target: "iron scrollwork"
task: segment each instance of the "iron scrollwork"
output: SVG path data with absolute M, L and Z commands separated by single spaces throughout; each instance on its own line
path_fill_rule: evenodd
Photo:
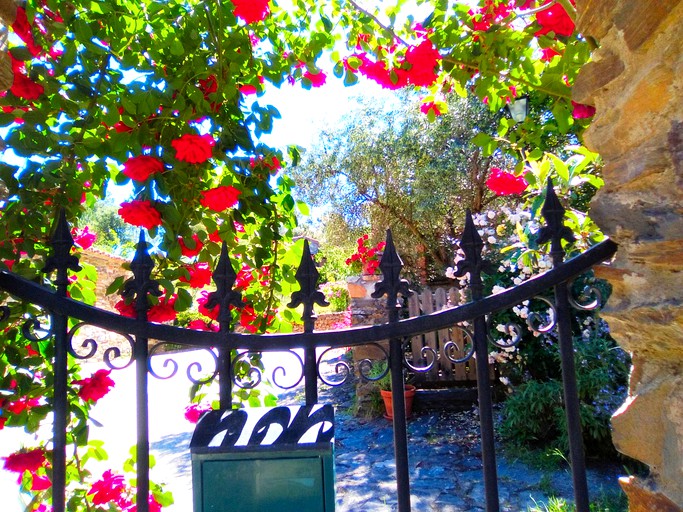
M 324 359 L 328 353 L 336 349 L 328 348 L 321 353 L 317 360 L 317 370 L 319 379 L 325 384 L 332 387 L 340 386 L 347 382 L 352 372 L 351 367 L 347 362 L 340 359 L 332 363 L 329 362 Z M 321 369 L 321 364 L 333 364 L 334 370 L 334 375 L 341 376 L 336 379 L 330 379 Z
M 456 364 L 463 363 L 471 359 L 472 359 L 475 349 L 473 333 L 466 327 L 462 325 L 456 325 L 452 328 L 462 332 L 462 349 L 456 342 L 452 340 L 453 336 L 451 336 L 451 340 L 447 341 L 443 346 L 443 351 L 444 355 L 451 363 Z M 453 356 L 453 352 L 464 351 L 464 356 L 458 358 Z M 466 346 L 470 346 L 466 352 L 465 350 Z
M 176 375 L 180 366 L 177 361 L 167 354 L 163 356 L 164 360 L 162 367 L 171 369 L 165 376 L 155 370 L 152 363 L 156 358 L 152 357 L 162 352 L 162 349 L 170 347 L 177 347 L 176 344 L 169 342 L 158 342 L 152 346 L 149 352 L 148 367 L 149 373 L 156 378 L 162 380 L 168 380 Z M 196 385 L 203 385 L 213 381 L 216 377 L 218 373 L 218 357 L 214 350 L 210 348 L 201 348 L 201 353 L 210 354 L 214 369 L 208 376 L 203 377 L 199 377 L 204 371 L 204 367 L 200 361 L 194 361 L 188 364 L 186 370 L 186 374 L 189 381 Z
M 102 358 L 105 364 L 109 369 L 116 370 L 124 369 L 131 365 L 133 361 L 134 345 L 134 340 L 129 334 L 121 333 L 111 333 L 124 339 L 130 348 L 130 353 L 126 356 L 118 345 L 107 347 L 102 354 Z M 81 321 L 73 327 L 67 334 L 67 349 L 70 355 L 79 360 L 87 360 L 95 357 L 99 350 L 101 344 L 93 338 L 89 336 L 81 341 L 80 348 L 87 349 L 87 353 L 82 353 L 75 349 L 74 344 L 74 338 L 81 329 L 85 327 L 96 327 Z M 114 361 L 123 357 L 128 357 L 124 365 L 115 365 Z

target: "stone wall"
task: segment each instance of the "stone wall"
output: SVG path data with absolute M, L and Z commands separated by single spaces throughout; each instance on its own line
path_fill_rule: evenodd
M 16 17 L 16 5 L 13 0 L 0 0 L 0 91 L 6 90 L 12 85 L 13 77 L 10 58 L 7 52 L 7 43 L 8 27 L 13 23 Z
M 605 232 L 620 245 L 616 261 L 602 273 L 615 287 L 605 315 L 618 342 L 633 355 L 633 369 L 630 382 L 630 397 L 613 418 L 614 442 L 620 451 L 645 463 L 652 469 L 649 479 L 630 478 L 621 482 L 629 497 L 632 511 L 659 511 L 680 510 L 683 505 L 683 310 L 680 305 L 683 298 L 683 114 L 681 88 L 683 84 L 683 2 L 679 0 L 576 0 L 579 15 L 577 25 L 581 33 L 594 37 L 599 45 L 592 62 L 581 71 L 573 92 L 574 101 L 593 104 L 598 112 L 585 137 L 586 144 L 603 156 L 605 185 L 592 204 L 591 215 Z

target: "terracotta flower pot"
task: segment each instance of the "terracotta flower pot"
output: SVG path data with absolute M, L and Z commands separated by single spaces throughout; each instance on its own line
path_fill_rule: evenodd
M 405 401 L 405 408 L 406 418 L 410 417 L 412 413 L 412 405 L 416 390 L 415 386 L 406 384 L 404 393 Z M 392 391 L 380 390 L 381 395 L 384 401 L 386 413 L 385 413 L 384 417 L 390 420 L 393 420 L 393 414 Z

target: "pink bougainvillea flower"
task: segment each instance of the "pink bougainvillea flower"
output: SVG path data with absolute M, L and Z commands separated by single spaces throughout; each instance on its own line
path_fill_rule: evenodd
M 82 229 L 72 228 L 71 233 L 75 243 L 84 250 L 86 250 L 90 248 L 96 240 L 97 236 L 95 233 L 89 231 L 89 226 L 86 226 Z
M 239 321 L 240 325 L 248 332 L 252 333 L 256 333 L 258 330 L 257 322 L 258 318 L 253 307 L 248 305 L 246 305 L 241 311 Z
M 405 61 L 410 64 L 411 68 L 407 71 L 409 83 L 414 85 L 427 87 L 433 84 L 437 80 L 438 76 L 435 70 L 439 64 L 441 57 L 434 45 L 429 39 L 425 39 L 419 44 L 408 49 L 405 56 Z
M 433 102 L 426 102 L 421 104 L 420 109 L 423 114 L 428 115 L 430 111 L 433 111 L 434 115 L 437 116 L 441 115 L 441 112 L 438 106 Z
M 595 115 L 596 111 L 595 107 L 591 106 L 592 105 L 581 104 L 571 101 L 572 107 L 573 105 L 572 116 L 576 119 L 584 119 L 593 117 Z
M 542 28 L 535 33 L 536 36 L 552 33 L 556 36 L 571 36 L 575 28 L 575 24 L 560 2 L 556 2 L 551 6 L 541 11 L 536 14 L 536 21 Z M 552 0 L 546 0 L 543 5 L 549 4 Z M 571 0 L 572 5 L 575 5 L 574 0 Z
M 149 200 L 133 200 L 131 201 L 122 203 L 118 213 L 125 222 L 134 226 L 144 227 L 149 230 L 162 224 L 161 214 L 152 204 Z
M 241 18 L 245 23 L 249 24 L 263 20 L 270 14 L 269 5 L 269 0 L 232 0 L 234 7 L 233 14 L 237 17 Z
M 257 93 L 258 91 L 256 86 L 249 84 L 244 84 L 246 85 L 242 85 L 239 87 L 239 91 L 244 95 L 252 95 Z
M 222 242 L 222 239 L 220 234 L 218 230 L 208 234 L 208 237 L 209 241 L 219 244 L 223 243 Z
M 47 463 L 44 450 L 40 448 L 30 450 L 17 452 L 2 458 L 5 460 L 3 468 L 8 471 L 19 473 L 20 477 L 19 481 L 21 481 L 21 476 L 27 471 L 33 474 L 40 468 L 46 465 Z
M 237 274 L 234 286 L 235 289 L 246 289 L 250 283 L 254 280 L 254 276 L 253 269 L 244 263 L 242 267 Z
M 44 475 L 39 475 L 33 474 L 31 483 L 30 490 L 36 492 L 47 490 L 51 487 L 52 483 L 48 477 Z
M 78 392 L 78 396 L 86 402 L 90 401 L 95 403 L 107 394 L 115 385 L 114 381 L 109 377 L 111 370 L 99 369 L 88 378 L 73 381 L 72 384 L 81 386 Z
M 212 271 L 207 262 L 202 262 L 184 266 L 190 276 L 189 278 L 182 276 L 178 279 L 182 282 L 189 283 L 190 288 L 202 288 L 207 285 L 210 284 L 212 276 Z
M 561 55 L 560 52 L 559 52 L 554 49 L 549 47 L 550 48 L 542 48 L 541 52 L 541 56 L 540 60 L 544 62 L 550 62 L 556 56 Z
M 318 71 L 320 72 L 314 74 L 309 71 L 306 71 L 303 76 L 303 77 L 307 79 L 311 82 L 311 86 L 315 88 L 323 86 L 326 82 L 327 75 L 322 71 Z
M 162 161 L 155 157 L 144 155 L 141 155 L 129 158 L 125 163 L 124 166 L 123 174 L 129 178 L 139 182 L 144 182 L 153 174 L 163 172 L 164 166 Z
M 113 502 L 118 504 L 121 499 L 123 494 L 128 490 L 123 476 L 113 474 L 112 470 L 108 470 L 103 474 L 101 479 L 93 483 L 90 490 L 88 491 L 88 495 L 92 495 L 92 501 L 94 505 L 101 505 Z
M 178 139 L 173 140 L 171 143 L 176 152 L 176 159 L 194 164 L 205 163 L 212 155 L 212 149 L 215 144 L 213 137 L 207 134 L 203 135 L 189 134 L 185 134 Z
M 195 425 L 204 414 L 212 409 L 209 405 L 191 404 L 185 408 L 184 418 Z
M 188 326 L 190 329 L 202 331 L 218 332 L 220 327 L 212 322 L 208 322 L 208 323 L 200 319 L 196 319 L 189 322 Z
M 178 242 L 181 248 L 181 254 L 186 257 L 192 258 L 198 255 L 202 249 L 204 245 L 200 240 L 198 235 L 195 233 L 191 236 L 194 243 L 194 248 L 191 248 L 186 245 L 184 239 L 181 237 L 178 238 Z
M 233 207 L 237 204 L 239 195 L 242 193 L 234 187 L 230 186 L 220 186 L 209 190 L 201 192 L 202 196 L 200 203 L 207 208 L 216 212 L 220 212 Z
M 491 168 L 491 174 L 486 182 L 486 186 L 498 196 L 511 195 L 520 194 L 525 191 L 528 185 L 523 176 L 516 176 L 513 174 L 494 167 L 495 168 Z

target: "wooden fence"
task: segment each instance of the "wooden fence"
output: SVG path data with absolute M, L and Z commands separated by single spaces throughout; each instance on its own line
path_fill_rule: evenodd
M 451 359 L 466 359 L 468 354 L 472 351 L 472 340 L 466 337 L 462 331 L 458 329 L 449 328 L 426 333 L 413 337 L 411 341 L 411 346 L 413 365 L 418 366 L 427 366 L 433 353 L 437 355 L 437 361 L 429 371 L 416 374 L 415 378 L 421 386 L 432 387 L 439 387 L 456 384 L 476 384 L 476 358 L 469 358 L 463 363 L 453 363 L 445 354 L 447 350 Z M 408 298 L 408 310 L 410 318 L 456 307 L 460 303 L 459 292 L 456 288 L 439 288 L 434 291 L 427 289 L 421 293 L 415 293 Z M 423 349 L 428 346 L 433 352 Z

